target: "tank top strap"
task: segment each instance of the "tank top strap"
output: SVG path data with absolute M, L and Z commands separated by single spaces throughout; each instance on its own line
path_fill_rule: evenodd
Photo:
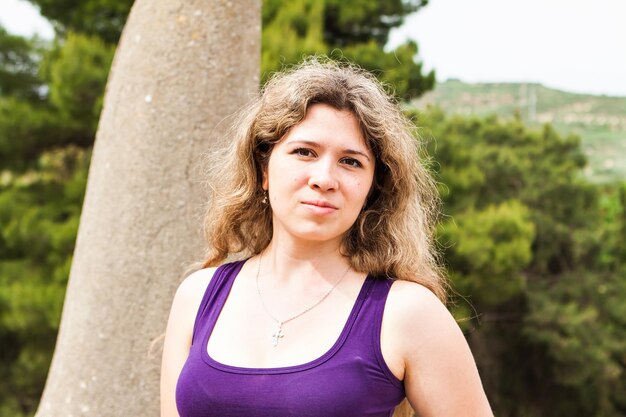
M 192 335 L 192 346 L 194 342 L 197 334 L 203 334 L 204 330 L 212 321 L 216 321 L 219 314 L 226 300 L 234 282 L 234 279 L 242 268 L 247 259 L 224 264 L 219 266 L 215 271 L 205 291 L 197 312 Z
M 359 323 L 373 330 L 379 334 L 382 324 L 382 318 L 386 302 L 393 280 L 386 278 L 369 276 L 367 281 L 371 281 L 365 297 L 364 298 L 364 304 L 360 312 Z
M 346 344 L 346 350 L 349 352 L 360 351 L 367 355 L 365 352 L 369 352 L 369 360 L 378 364 L 378 368 L 390 383 L 397 388 L 403 390 L 403 382 L 397 379 L 388 366 L 382 354 L 381 341 L 381 334 L 382 324 L 385 307 L 389 292 L 394 281 L 384 277 L 376 277 L 368 276 L 369 287 L 365 296 L 357 317 L 351 330 L 351 334 Z M 361 350 L 366 347 L 365 351 Z

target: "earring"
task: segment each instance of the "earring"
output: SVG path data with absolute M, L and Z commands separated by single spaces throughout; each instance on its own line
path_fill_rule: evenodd
M 267 205 L 268 203 L 268 192 L 266 189 L 264 192 L 264 195 L 261 201 L 263 203 L 261 204 Z

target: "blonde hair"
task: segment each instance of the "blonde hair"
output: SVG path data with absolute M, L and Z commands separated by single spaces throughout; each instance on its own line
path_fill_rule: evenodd
M 310 105 L 321 103 L 352 112 L 358 120 L 367 144 L 376 158 L 373 189 L 362 212 L 343 238 L 342 251 L 355 270 L 373 275 L 417 282 L 428 288 L 443 301 L 446 297 L 445 282 L 434 248 L 434 230 L 439 211 L 439 199 L 435 185 L 427 169 L 419 160 L 420 145 L 413 133 L 415 127 L 402 113 L 398 105 L 386 92 L 373 75 L 355 66 L 326 59 L 310 58 L 295 67 L 276 74 L 266 83 L 259 96 L 236 118 L 231 144 L 225 158 L 213 158 L 211 177 L 212 198 L 205 218 L 205 230 L 209 251 L 203 266 L 216 266 L 234 253 L 258 254 L 268 245 L 272 237 L 272 215 L 270 206 L 263 203 L 262 177 L 274 145 L 282 139 L 289 129 L 303 120 Z

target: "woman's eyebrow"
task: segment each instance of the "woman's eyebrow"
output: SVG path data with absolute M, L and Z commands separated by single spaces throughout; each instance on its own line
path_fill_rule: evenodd
M 357 150 L 349 149 L 344 149 L 343 152 L 344 153 L 352 155 L 358 155 L 362 156 L 368 160 L 369 161 L 370 161 L 370 157 L 365 153 L 361 151 Z
M 295 139 L 287 143 L 294 144 L 302 144 L 314 147 L 319 147 L 323 145 L 318 142 L 309 140 L 299 139 Z M 365 152 L 355 149 L 346 148 L 342 149 L 342 153 L 353 155 L 359 155 L 365 157 L 370 162 L 370 158 Z

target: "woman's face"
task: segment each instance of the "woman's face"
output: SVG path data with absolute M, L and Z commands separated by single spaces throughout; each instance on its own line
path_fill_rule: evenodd
M 273 148 L 263 180 L 263 188 L 269 192 L 269 198 L 273 214 L 274 237 L 278 238 L 285 233 L 297 239 L 322 242 L 336 240 L 338 244 L 346 231 L 353 225 L 364 205 L 372 185 L 376 159 L 366 144 L 356 117 L 349 111 L 335 109 L 325 104 L 315 104 L 310 106 L 303 121 L 293 127 Z

